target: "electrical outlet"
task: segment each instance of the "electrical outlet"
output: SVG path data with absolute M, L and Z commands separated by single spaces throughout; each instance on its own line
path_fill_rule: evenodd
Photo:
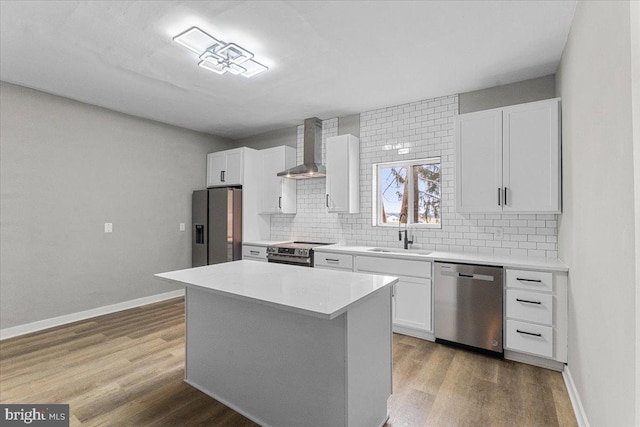
M 104 226 L 104 232 L 107 233 L 112 233 L 113 229 L 113 227 L 112 223 L 105 223 Z
M 501 228 L 496 228 L 494 234 L 494 239 L 497 240 L 502 240 L 503 238 L 503 229 Z
M 185 223 L 180 223 L 179 226 L 179 230 L 182 232 L 186 231 L 185 230 Z

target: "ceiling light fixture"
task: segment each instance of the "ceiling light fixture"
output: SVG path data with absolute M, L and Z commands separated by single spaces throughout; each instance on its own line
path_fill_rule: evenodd
M 196 27 L 192 27 L 173 38 L 173 40 L 193 52 L 199 55 L 200 62 L 197 64 L 201 67 L 217 74 L 222 74 L 229 73 L 235 75 L 242 75 L 245 77 L 251 77 L 268 70 L 268 68 L 253 59 L 253 53 L 234 43 L 227 43 L 216 39 L 200 29 Z

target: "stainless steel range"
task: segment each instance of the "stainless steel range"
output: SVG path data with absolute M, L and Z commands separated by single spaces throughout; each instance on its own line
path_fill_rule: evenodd
M 267 247 L 267 256 L 268 262 L 313 267 L 313 248 L 319 246 L 327 245 L 331 243 L 306 242 L 294 241 Z

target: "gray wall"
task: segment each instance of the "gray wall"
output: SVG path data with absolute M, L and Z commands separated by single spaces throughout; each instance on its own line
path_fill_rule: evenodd
M 557 75 L 558 93 L 562 97 L 563 155 L 563 212 L 559 221 L 559 256 L 569 264 L 569 351 L 568 366 L 585 409 L 589 423 L 593 426 L 636 426 L 635 406 L 640 398 L 636 393 L 636 330 L 638 326 L 636 300 L 637 286 L 636 267 L 640 254 L 636 253 L 634 199 L 633 131 L 630 28 L 630 2 L 578 2 L 568 40 Z
M 360 136 L 360 114 L 353 114 L 355 115 L 346 116 L 338 118 L 338 135 L 342 135 L 349 134 L 353 135 L 359 138 Z
M 235 140 L 236 146 L 244 146 L 255 149 L 263 149 L 277 146 L 286 145 L 296 148 L 297 142 L 298 126 L 284 128 L 266 132 L 241 139 Z M 346 134 L 350 134 L 360 137 L 360 114 L 356 114 L 338 118 L 338 135 Z
M 640 426 L 640 262 L 637 260 L 640 259 L 640 2 L 631 2 L 631 46 L 632 80 L 633 142 L 635 200 L 635 218 L 636 278 L 636 349 L 635 353 L 636 359 L 636 364 L 635 368 L 636 372 L 636 400 L 636 426 Z
M 556 97 L 555 74 L 542 77 L 486 89 L 459 94 L 459 113 L 461 114 L 523 103 L 552 98 Z
M 297 127 L 292 127 L 279 129 L 244 138 L 236 140 L 235 142 L 237 146 L 244 146 L 255 149 L 262 149 L 274 147 L 276 146 L 287 145 L 295 148 L 297 141 Z
M 206 153 L 229 147 L 229 141 L 175 127 L 137 118 L 14 85 L 0 83 L 0 210 L 0 329 L 6 328 L 179 289 L 154 278 L 151 274 L 190 266 L 190 200 L 192 190 L 205 187 Z M 104 234 L 104 222 L 113 222 L 113 234 Z M 186 223 L 187 231 L 179 232 L 179 222 Z
M 485 89 L 458 94 L 460 114 L 517 104 L 552 98 L 556 97 L 556 79 L 554 74 L 543 77 Z M 296 146 L 297 127 L 290 127 L 267 132 L 244 138 L 235 141 L 238 146 L 245 146 L 256 149 L 262 149 L 282 145 Z M 350 134 L 360 137 L 360 114 L 355 114 L 338 118 L 338 135 Z

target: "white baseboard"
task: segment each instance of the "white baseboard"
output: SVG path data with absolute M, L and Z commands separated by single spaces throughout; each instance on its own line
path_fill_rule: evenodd
M 579 427 L 590 427 L 586 414 L 579 395 L 569 369 L 568 364 L 562 373 L 569 397 L 573 407 L 577 422 Z
M 436 341 L 433 333 L 407 327 L 397 325 L 393 325 L 392 329 L 394 333 L 398 333 L 398 334 L 410 336 L 430 341 Z
M 504 357 L 505 359 L 528 364 L 560 372 L 563 372 L 566 366 L 564 363 L 549 359 L 526 354 L 504 349 Z
M 115 304 L 52 318 L 4 329 L 0 329 L 0 340 L 11 338 L 78 321 L 116 312 L 132 308 L 146 305 L 170 299 L 179 297 L 184 295 L 184 289 L 174 291 L 150 296 L 127 301 Z

